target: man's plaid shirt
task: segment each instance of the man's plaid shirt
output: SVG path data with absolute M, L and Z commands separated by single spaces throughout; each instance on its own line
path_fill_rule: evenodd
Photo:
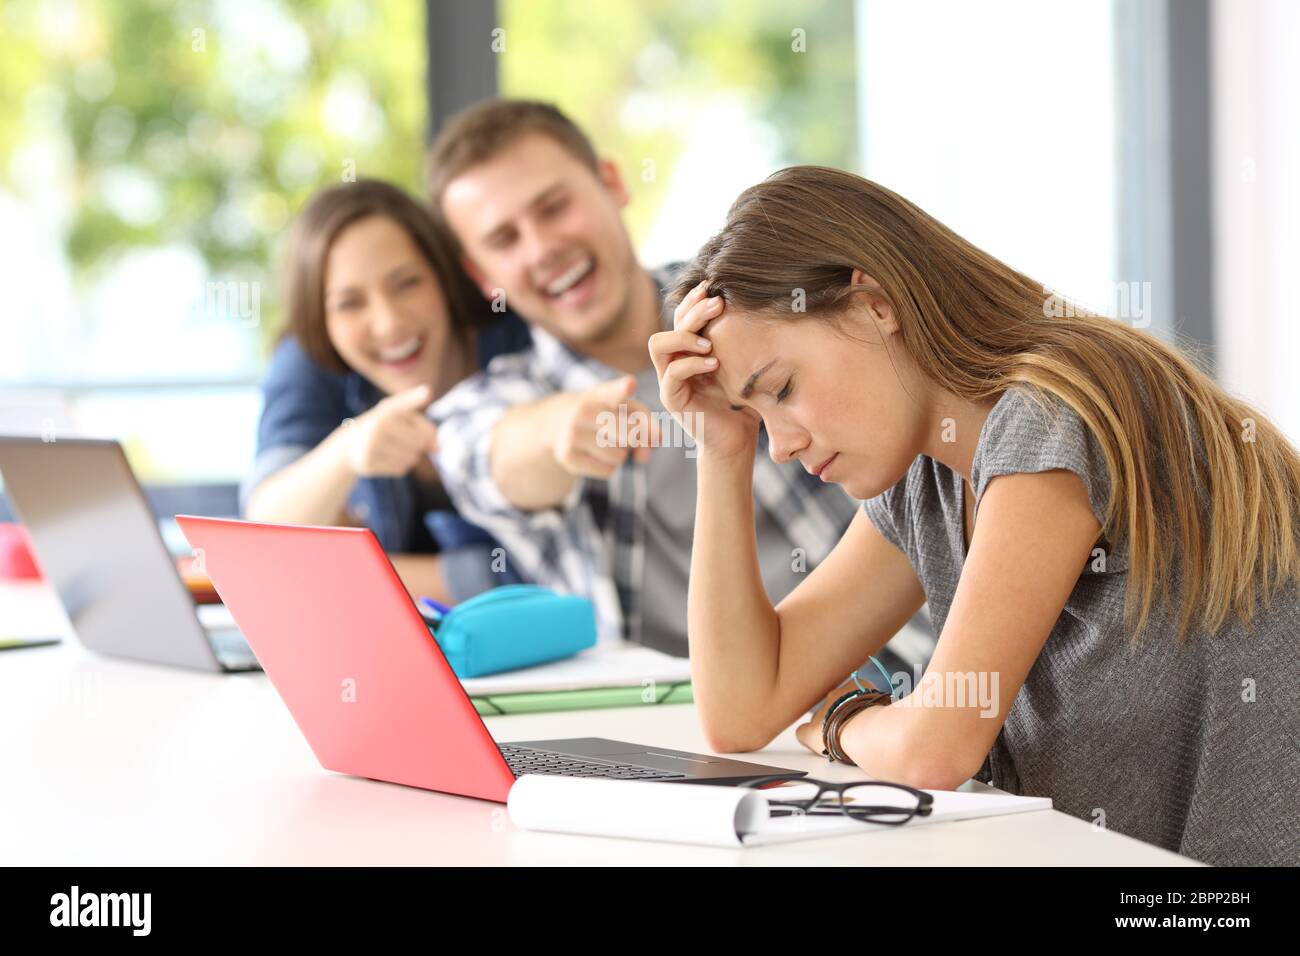
M 509 408 L 561 392 L 585 390 L 624 374 L 573 350 L 543 330 L 532 325 L 533 348 L 494 358 L 485 370 L 462 382 L 432 406 L 429 414 L 439 426 L 436 461 L 445 486 L 462 517 L 494 535 L 519 574 L 537 584 L 591 599 L 595 608 L 600 642 L 640 641 L 640 603 L 645 555 L 646 466 L 629 458 L 608 480 L 581 477 L 560 506 L 531 512 L 518 509 L 506 499 L 492 477 L 489 462 L 492 429 Z M 823 483 L 795 463 L 776 465 L 767 453 L 767 434 L 761 431 L 753 484 L 756 509 L 762 509 L 801 552 L 809 571 L 825 558 L 846 529 L 858 505 L 836 485 Z M 674 274 L 674 266 L 651 273 L 664 300 Z M 672 312 L 663 309 L 664 329 L 672 329 Z M 686 467 L 694 467 L 694 461 L 682 457 Z

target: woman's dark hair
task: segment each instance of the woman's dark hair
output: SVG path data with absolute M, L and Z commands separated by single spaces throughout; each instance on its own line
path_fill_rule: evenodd
M 347 366 L 330 341 L 325 326 L 324 290 L 325 270 L 329 250 L 339 233 L 353 223 L 371 216 L 384 216 L 403 228 L 429 264 L 441 288 L 451 321 L 453 337 L 468 337 L 470 330 L 491 318 L 488 306 L 458 264 L 453 243 L 421 206 L 400 188 L 382 181 L 363 179 L 326 188 L 314 195 L 295 221 L 282 262 L 281 286 L 285 319 L 284 334 L 292 335 L 319 366 L 334 372 L 347 371 Z

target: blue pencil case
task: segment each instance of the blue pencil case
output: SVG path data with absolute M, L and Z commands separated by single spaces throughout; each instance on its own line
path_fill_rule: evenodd
M 512 584 L 492 589 L 456 605 L 439 621 L 431 626 L 431 630 L 455 674 L 463 680 L 541 664 L 570 656 L 596 644 L 594 609 L 590 601 L 581 597 L 559 594 L 547 588 L 529 584 Z

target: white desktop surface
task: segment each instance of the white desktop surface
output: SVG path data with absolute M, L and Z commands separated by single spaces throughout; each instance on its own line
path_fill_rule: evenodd
M 1196 865 L 1194 861 L 1051 810 L 740 850 L 518 831 L 501 805 L 334 774 L 321 768 L 264 674 L 212 674 L 104 658 L 86 651 L 70 637 L 58 646 L 0 651 L 0 860 L 9 865 L 480 865 L 529 864 L 684 865 L 883 865 Z M 498 741 L 598 736 L 707 753 L 691 704 L 489 717 L 486 722 Z M 767 748 L 743 759 L 801 769 L 826 779 L 856 779 L 855 768 L 832 765 L 798 745 L 791 727 Z M 0 605 L 15 610 L 13 585 L 0 586 Z M 990 790 L 971 780 L 964 789 Z M 23 607 L 28 622 L 40 616 Z

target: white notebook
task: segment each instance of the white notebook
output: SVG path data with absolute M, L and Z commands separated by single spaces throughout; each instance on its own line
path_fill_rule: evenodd
M 519 828 L 564 833 L 699 844 L 732 848 L 900 829 L 899 827 L 830 816 L 771 817 L 767 798 L 780 799 L 811 795 L 811 784 L 796 784 L 760 791 L 726 786 L 535 775 L 524 775 L 515 782 L 507 799 L 510 821 Z M 927 791 L 935 797 L 931 814 L 908 821 L 903 829 L 932 823 L 1039 810 L 1051 809 L 1051 798 L 945 791 Z
M 468 695 L 506 694 L 525 692 L 576 690 L 595 688 L 644 687 L 691 680 L 689 658 L 677 657 L 635 644 L 598 645 L 567 658 L 542 665 L 461 681 Z

